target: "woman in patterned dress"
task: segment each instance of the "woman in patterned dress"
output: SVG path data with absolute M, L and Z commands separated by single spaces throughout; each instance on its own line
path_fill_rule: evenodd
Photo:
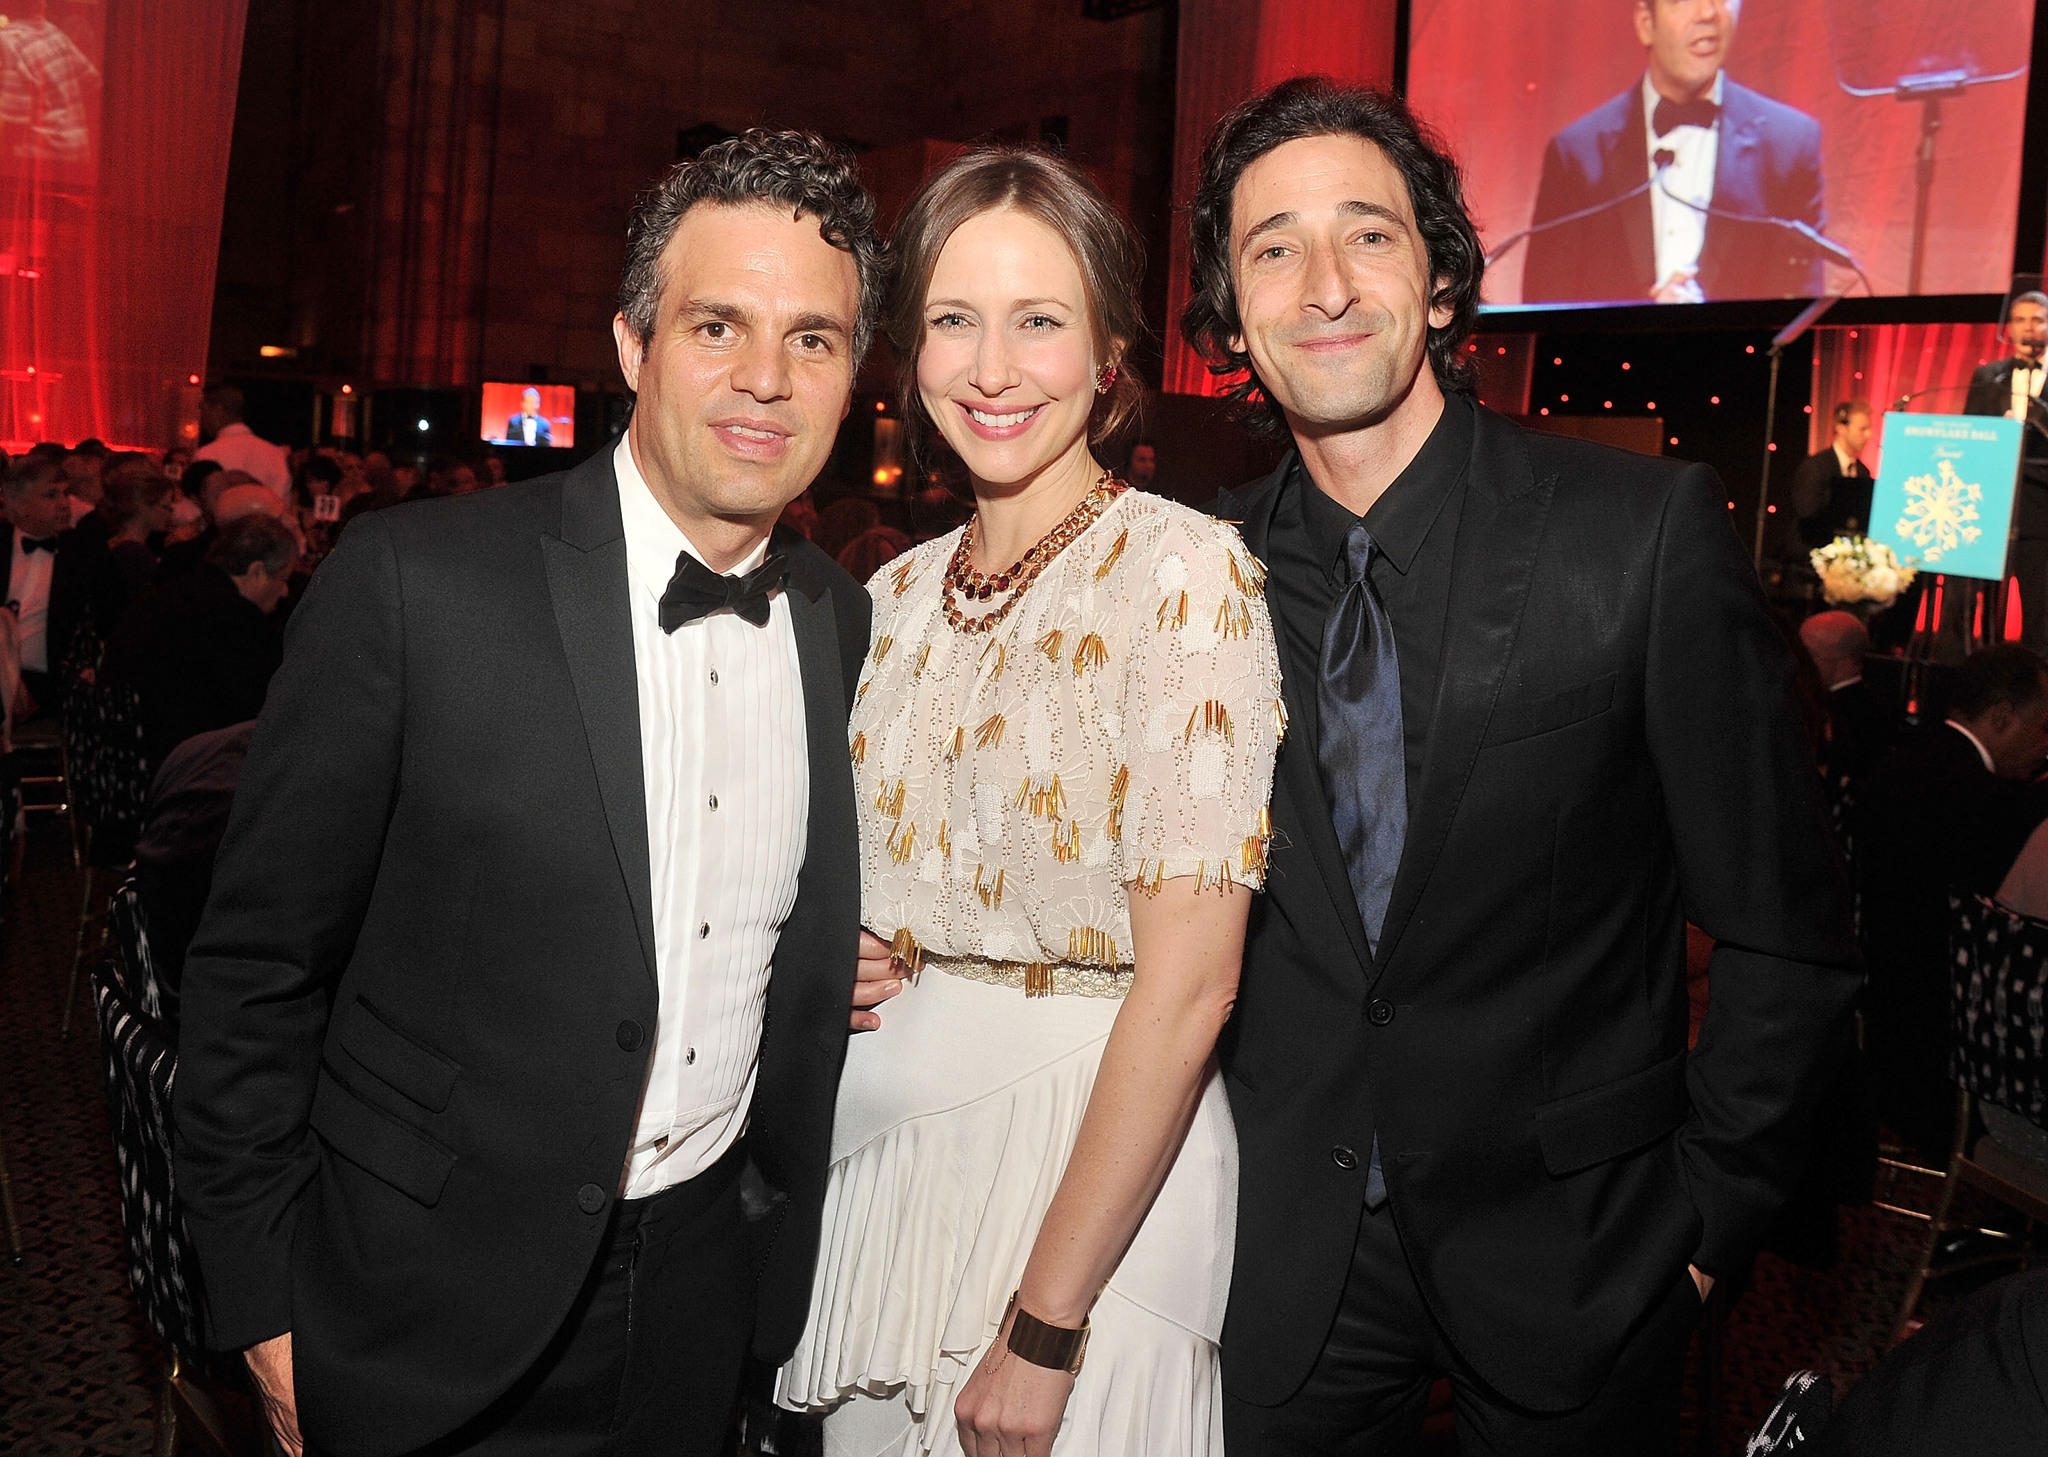
M 889 327 L 905 366 L 904 411 L 914 431 L 937 429 L 971 474 L 977 508 L 969 525 L 893 561 L 871 579 L 875 634 L 849 731 L 860 798 L 864 924 L 901 966 L 905 989 L 848 1051 L 809 1329 L 777 1385 L 784 1406 L 824 1413 L 827 1452 L 860 1457 L 1222 1453 L 1217 1349 L 1233 1249 L 1237 1146 L 1212 1054 L 1235 993 L 1248 903 L 1264 872 L 1268 795 L 1281 724 L 1277 659 L 1257 567 L 1229 526 L 1116 481 L 1091 452 L 1137 402 L 1123 355 L 1139 329 L 1136 241 L 1089 181 L 1068 164 L 1037 153 L 988 149 L 955 161 L 912 202 L 895 236 L 902 269 Z

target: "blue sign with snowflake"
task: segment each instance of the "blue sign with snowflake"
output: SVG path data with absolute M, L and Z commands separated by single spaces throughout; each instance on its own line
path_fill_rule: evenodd
M 1991 416 L 1886 413 L 1883 421 L 1881 473 L 1872 500 L 1869 537 L 1889 544 L 1901 560 L 1926 572 L 2002 581 L 2024 429 L 2019 421 Z

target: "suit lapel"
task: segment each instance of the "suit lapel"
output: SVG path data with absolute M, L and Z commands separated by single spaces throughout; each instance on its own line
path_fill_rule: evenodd
M 802 680 L 810 777 L 806 866 L 831 864 L 819 858 L 833 847 L 857 844 L 852 766 L 847 747 L 847 723 L 850 707 L 841 654 L 834 600 L 821 574 L 808 570 L 809 564 L 800 553 L 794 557 L 790 584 L 784 595 L 790 608 Z M 840 868 L 857 879 L 857 865 Z
M 636 667 L 630 613 L 626 547 L 610 450 L 603 450 L 563 479 L 560 533 L 542 533 L 541 548 L 550 594 L 619 868 L 629 897 L 648 977 L 656 976 L 651 904 L 651 875 Z
M 1449 615 L 1445 626 L 1441 669 L 1417 801 L 1411 806 L 1408 832 L 1390 901 L 1377 964 L 1382 971 L 1392 959 L 1432 873 L 1458 809 L 1514 647 L 1554 487 L 1554 476 L 1535 481 L 1519 431 L 1487 410 L 1479 409 L 1462 517 L 1453 556 Z
M 1271 812 L 1276 839 L 1304 846 L 1316 867 L 1361 974 L 1371 965 L 1366 938 L 1320 778 L 1315 745 L 1307 728 L 1316 721 L 1311 709 L 1320 664 L 1295 662 L 1285 633 L 1277 633 L 1282 672 L 1282 689 L 1292 730 L 1284 738 L 1277 759 Z M 1218 497 L 1217 514 L 1229 519 L 1235 514 L 1247 546 L 1263 566 L 1268 560 L 1271 521 L 1280 490 L 1299 456 L 1291 452 L 1272 475 L 1240 496 L 1228 493 Z
M 1605 134 L 1602 141 L 1602 178 L 1612 180 L 1612 192 L 1617 195 L 1639 185 L 1646 175 L 1648 128 L 1643 116 L 1640 92 L 1633 87 L 1623 98 L 1621 125 Z M 1655 276 L 1654 229 L 1651 201 L 1646 193 L 1618 204 L 1616 226 L 1624 241 L 1637 295 L 1647 296 L 1659 281 Z
M 1756 189 L 1758 174 L 1752 162 L 1762 117 L 1751 103 L 1751 94 L 1731 80 L 1724 85 L 1719 137 L 1717 142 L 1714 181 L 1710 204 L 1715 210 L 1760 217 L 1768 213 L 1767 200 Z M 1698 278 L 1708 299 L 1724 293 L 1723 270 L 1731 265 L 1730 252 L 1756 246 L 1756 238 L 1732 232 L 1729 220 L 1710 216 L 1706 221 Z M 1772 237 L 1771 246 L 1780 246 L 1785 239 Z

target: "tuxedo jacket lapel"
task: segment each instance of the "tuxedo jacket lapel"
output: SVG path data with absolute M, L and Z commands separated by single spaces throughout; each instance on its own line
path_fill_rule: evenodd
M 1303 845 L 1315 867 L 1361 976 L 1372 966 L 1367 941 L 1320 777 L 1316 745 L 1310 732 L 1320 664 L 1295 662 L 1284 634 L 1278 634 L 1283 694 L 1292 730 L 1284 737 L 1276 763 L 1271 815 L 1277 842 Z M 1237 520 L 1247 547 L 1263 565 L 1267 560 L 1271 518 L 1282 486 L 1297 457 L 1291 453 L 1267 479 L 1239 493 L 1224 493 L 1217 498 L 1217 515 Z M 1287 894 L 1293 889 L 1280 890 L 1269 878 L 1269 894 Z
M 630 900 L 647 975 L 656 978 L 651 902 L 651 876 L 636 667 L 630 614 L 626 546 L 610 452 L 601 451 L 563 481 L 560 532 L 542 534 L 541 548 L 550 594 L 619 868 Z
M 1408 832 L 1391 897 L 1377 964 L 1382 971 L 1390 964 L 1431 875 L 1461 801 L 1512 656 L 1552 495 L 1554 476 L 1535 481 L 1526 452 L 1517 434 L 1484 409 L 1478 412 L 1463 513 L 1453 557 L 1450 605 L 1444 633 L 1441 669 L 1417 800 L 1410 808 Z
M 803 690 L 810 776 L 806 866 L 825 863 L 819 858 L 833 847 L 858 845 L 853 805 L 855 792 L 846 728 L 851 702 L 843 661 L 834 597 L 821 574 L 808 569 L 810 564 L 801 553 L 794 555 L 790 583 L 784 594 L 789 603 L 798 651 Z M 828 866 L 830 872 L 858 878 L 858 864 Z
M 1602 143 L 1601 177 L 1610 180 L 1609 195 L 1618 195 L 1637 185 L 1646 177 L 1648 134 L 1639 92 L 1633 88 L 1622 98 L 1621 124 L 1604 135 Z M 1645 297 L 1660 281 L 1655 277 L 1654 226 L 1651 198 L 1645 193 L 1617 205 L 1615 227 L 1624 241 L 1634 293 Z

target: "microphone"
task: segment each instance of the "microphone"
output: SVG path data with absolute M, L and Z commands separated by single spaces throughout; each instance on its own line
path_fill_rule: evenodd
M 1584 208 L 1530 225 L 1512 234 L 1483 258 L 1483 268 L 1490 268 L 1519 245 L 1531 238 L 1560 227 L 1600 215 L 1647 193 L 1674 159 L 1669 150 L 1659 150 L 1655 159 L 1656 170 L 1652 177 L 1611 198 Z
M 1764 214 L 1746 214 L 1698 203 L 1673 193 L 1663 182 L 1663 168 L 1660 167 L 1653 180 L 1666 198 L 1710 218 L 1773 226 L 1798 235 L 1854 272 L 1869 296 L 1874 296 L 1874 289 L 1859 261 L 1851 251 L 1830 239 L 1804 220 L 1783 218 Z M 1657 155 L 1661 158 L 1671 155 L 1661 148 Z

